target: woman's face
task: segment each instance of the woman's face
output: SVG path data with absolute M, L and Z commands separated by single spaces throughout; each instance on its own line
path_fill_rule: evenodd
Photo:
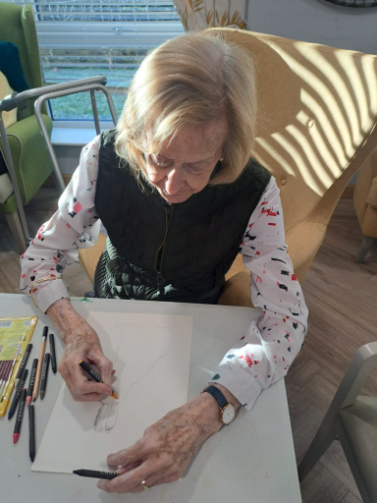
M 145 153 L 147 175 L 151 183 L 156 187 L 163 198 L 171 204 L 183 203 L 192 195 L 199 192 L 205 188 L 217 163 L 222 156 L 222 149 L 227 131 L 226 118 L 211 122 L 204 126 L 193 126 L 180 131 L 169 145 L 169 138 L 163 143 L 160 153 L 156 155 Z

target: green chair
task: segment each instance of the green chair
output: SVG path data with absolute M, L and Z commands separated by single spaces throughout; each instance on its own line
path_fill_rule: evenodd
M 23 205 L 28 203 L 52 172 L 53 166 L 34 113 L 34 99 L 29 99 L 18 105 L 17 122 L 6 129 Z M 37 88 L 43 85 L 37 36 L 32 6 L 28 4 L 24 6 L 15 5 L 10 3 L 0 2 L 0 41 L 14 43 L 18 48 L 23 71 L 30 88 Z M 15 240 L 19 252 L 23 252 L 26 244 L 24 235 L 18 214 L 17 202 L 14 193 L 0 206 L 0 214 L 5 214 Z M 52 120 L 43 109 L 43 120 L 50 137 L 52 130 Z M 5 159 L 3 142 L 0 140 L 0 147 Z
M 323 421 L 316 435 L 298 468 L 300 481 L 306 476 L 335 439 L 340 441 L 364 503 L 377 503 L 377 397 L 371 396 L 364 396 L 359 394 L 371 370 L 377 363 L 377 341 L 360 347 L 357 351 L 346 373 Z

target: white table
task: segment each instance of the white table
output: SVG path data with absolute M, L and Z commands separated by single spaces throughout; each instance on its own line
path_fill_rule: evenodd
M 95 479 L 88 479 L 72 475 L 31 472 L 28 450 L 28 424 L 26 411 L 18 444 L 13 445 L 12 440 L 14 420 L 10 421 L 5 417 L 0 418 L 0 486 L 1 501 L 8 503 L 69 503 L 97 502 L 108 503 L 118 501 L 133 503 L 296 503 L 301 502 L 300 492 L 284 381 L 280 380 L 262 393 L 251 412 L 241 409 L 235 422 L 214 435 L 205 442 L 182 480 L 171 484 L 162 485 L 135 495 L 120 495 L 104 493 L 97 489 Z M 71 300 L 77 310 L 85 319 L 89 311 L 101 311 L 190 315 L 194 318 L 189 390 L 189 398 L 195 397 L 206 384 L 217 364 L 236 339 L 242 336 L 252 319 L 258 319 L 259 312 L 249 308 L 140 301 L 125 301 L 94 299 L 86 300 L 75 298 Z M 48 317 L 40 313 L 25 295 L 0 294 L 0 317 L 38 315 L 38 322 L 32 339 L 33 347 L 27 368 L 31 366 L 32 359 L 38 357 L 43 326 L 48 325 L 54 329 Z M 40 444 L 62 382 L 59 374 L 54 375 L 50 369 L 47 392 L 44 401 L 38 399 L 35 405 L 36 419 L 36 445 Z M 58 361 L 64 348 L 56 336 L 56 350 Z

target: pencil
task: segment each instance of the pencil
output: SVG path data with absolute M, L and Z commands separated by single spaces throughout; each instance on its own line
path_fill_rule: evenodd
M 81 360 L 78 362 L 85 372 L 86 372 L 96 381 L 99 383 L 103 383 L 103 381 L 101 378 L 85 361 Z M 111 389 L 111 387 L 109 388 L 112 390 L 112 394 L 111 396 L 116 399 L 118 399 L 118 397 L 114 390 Z
M 43 330 L 42 340 L 40 350 L 35 378 L 35 379 L 32 398 L 35 402 L 38 396 L 40 381 L 44 357 L 46 343 L 48 332 L 48 328 L 46 325 Z

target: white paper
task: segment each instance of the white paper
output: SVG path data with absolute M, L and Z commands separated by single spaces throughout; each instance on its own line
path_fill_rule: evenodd
M 67 387 L 63 384 L 32 467 L 32 471 L 40 471 L 69 473 L 76 469 L 109 470 L 106 461 L 107 455 L 129 447 L 142 437 L 144 430 L 171 410 L 187 403 L 193 316 L 96 312 L 90 312 L 86 321 L 97 331 L 105 355 L 113 362 L 117 378 L 113 386 L 119 397 L 119 401 L 111 399 L 108 405 L 99 402 L 89 403 L 80 403 L 73 400 Z

